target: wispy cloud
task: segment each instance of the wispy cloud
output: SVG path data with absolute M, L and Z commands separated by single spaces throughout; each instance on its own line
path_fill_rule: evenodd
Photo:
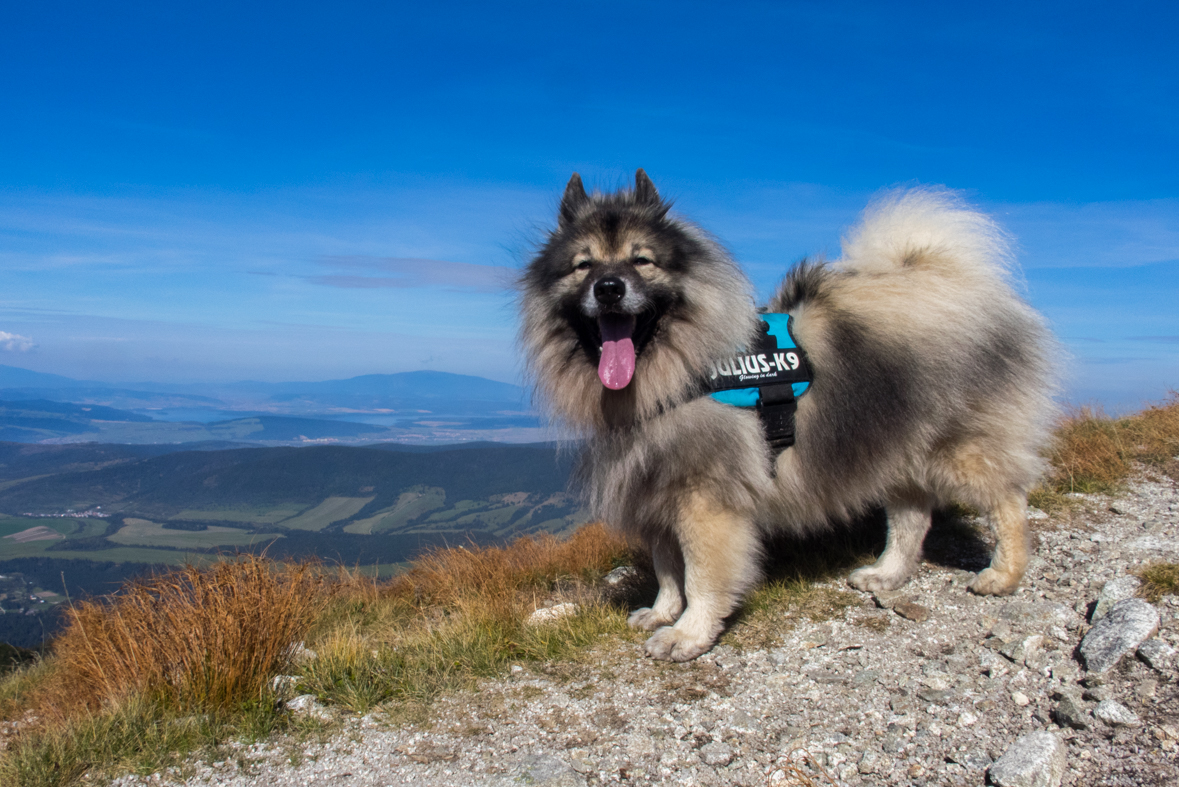
M 1179 336 L 1171 335 L 1162 335 L 1158 336 L 1138 336 L 1126 337 L 1132 341 L 1138 341 L 1154 343 L 1169 344 L 1179 344 Z
M 10 352 L 27 352 L 33 349 L 36 345 L 32 338 L 3 331 L 0 331 L 0 349 Z
M 378 258 L 354 256 L 322 257 L 318 263 L 338 272 L 329 274 L 304 276 L 305 280 L 320 285 L 351 289 L 440 287 L 481 292 L 500 292 L 510 289 L 518 272 L 508 267 L 415 258 Z

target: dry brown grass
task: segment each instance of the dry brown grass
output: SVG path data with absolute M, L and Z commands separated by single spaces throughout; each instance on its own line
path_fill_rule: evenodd
M 1059 496 L 1069 492 L 1092 493 L 1115 493 L 1121 489 L 1137 463 L 1179 479 L 1179 463 L 1174 459 L 1179 453 L 1179 393 L 1173 391 L 1167 401 L 1122 418 L 1111 418 L 1098 409 L 1083 407 L 1069 411 L 1056 430 L 1049 471 L 1041 486 L 1032 494 L 1032 503 L 1043 508 L 1059 505 Z
M 435 550 L 416 559 L 410 571 L 392 580 L 387 591 L 388 595 L 412 597 L 416 602 L 443 606 L 476 597 L 491 603 L 507 603 L 526 591 L 546 591 L 562 581 L 593 581 L 616 566 L 628 552 L 627 544 L 619 534 L 601 524 L 591 524 L 582 527 L 564 541 L 548 534 L 532 537 L 522 537 L 505 546 L 467 549 L 461 547 Z
M 302 639 L 325 601 L 325 582 L 309 565 L 278 564 L 255 556 L 244 556 L 203 569 L 190 566 L 129 585 L 120 593 L 103 600 L 78 603 L 68 611 L 66 628 L 55 644 L 56 681 L 42 696 L 41 714 L 62 716 L 116 705 L 132 696 L 149 696 L 184 709 L 225 710 L 260 697 L 270 678 L 285 666 L 291 644 Z
M 1143 583 L 1139 591 L 1140 595 L 1152 602 L 1157 602 L 1165 595 L 1179 595 L 1179 564 L 1162 562 L 1149 564 L 1136 573 Z

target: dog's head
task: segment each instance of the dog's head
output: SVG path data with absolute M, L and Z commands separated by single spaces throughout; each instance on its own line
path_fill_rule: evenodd
M 718 244 L 694 226 L 669 216 L 669 208 L 643 170 L 639 169 L 633 190 L 588 196 L 577 173 L 569 181 L 559 208 L 558 225 L 525 271 L 522 281 L 522 340 L 540 391 L 571 426 L 592 428 L 629 423 L 648 416 L 690 394 L 698 376 L 711 359 L 732 351 L 749 337 L 756 320 L 748 283 Z

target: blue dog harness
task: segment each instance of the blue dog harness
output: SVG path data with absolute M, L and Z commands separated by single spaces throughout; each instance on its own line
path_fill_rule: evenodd
M 702 385 L 716 401 L 739 407 L 755 408 L 762 422 L 767 441 L 775 454 L 794 444 L 795 432 L 794 417 L 798 398 L 809 389 L 812 378 L 805 354 L 794 339 L 791 328 L 792 318 L 790 314 L 766 313 L 760 315 L 762 321 L 751 347 L 734 357 L 714 363 Z

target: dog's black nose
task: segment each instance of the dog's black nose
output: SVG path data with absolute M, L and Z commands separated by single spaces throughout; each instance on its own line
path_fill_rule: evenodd
M 626 285 L 624 281 L 617 277 L 608 277 L 600 280 L 594 284 L 593 291 L 595 299 L 600 303 L 604 305 L 612 305 L 617 303 L 622 300 L 626 293 Z

